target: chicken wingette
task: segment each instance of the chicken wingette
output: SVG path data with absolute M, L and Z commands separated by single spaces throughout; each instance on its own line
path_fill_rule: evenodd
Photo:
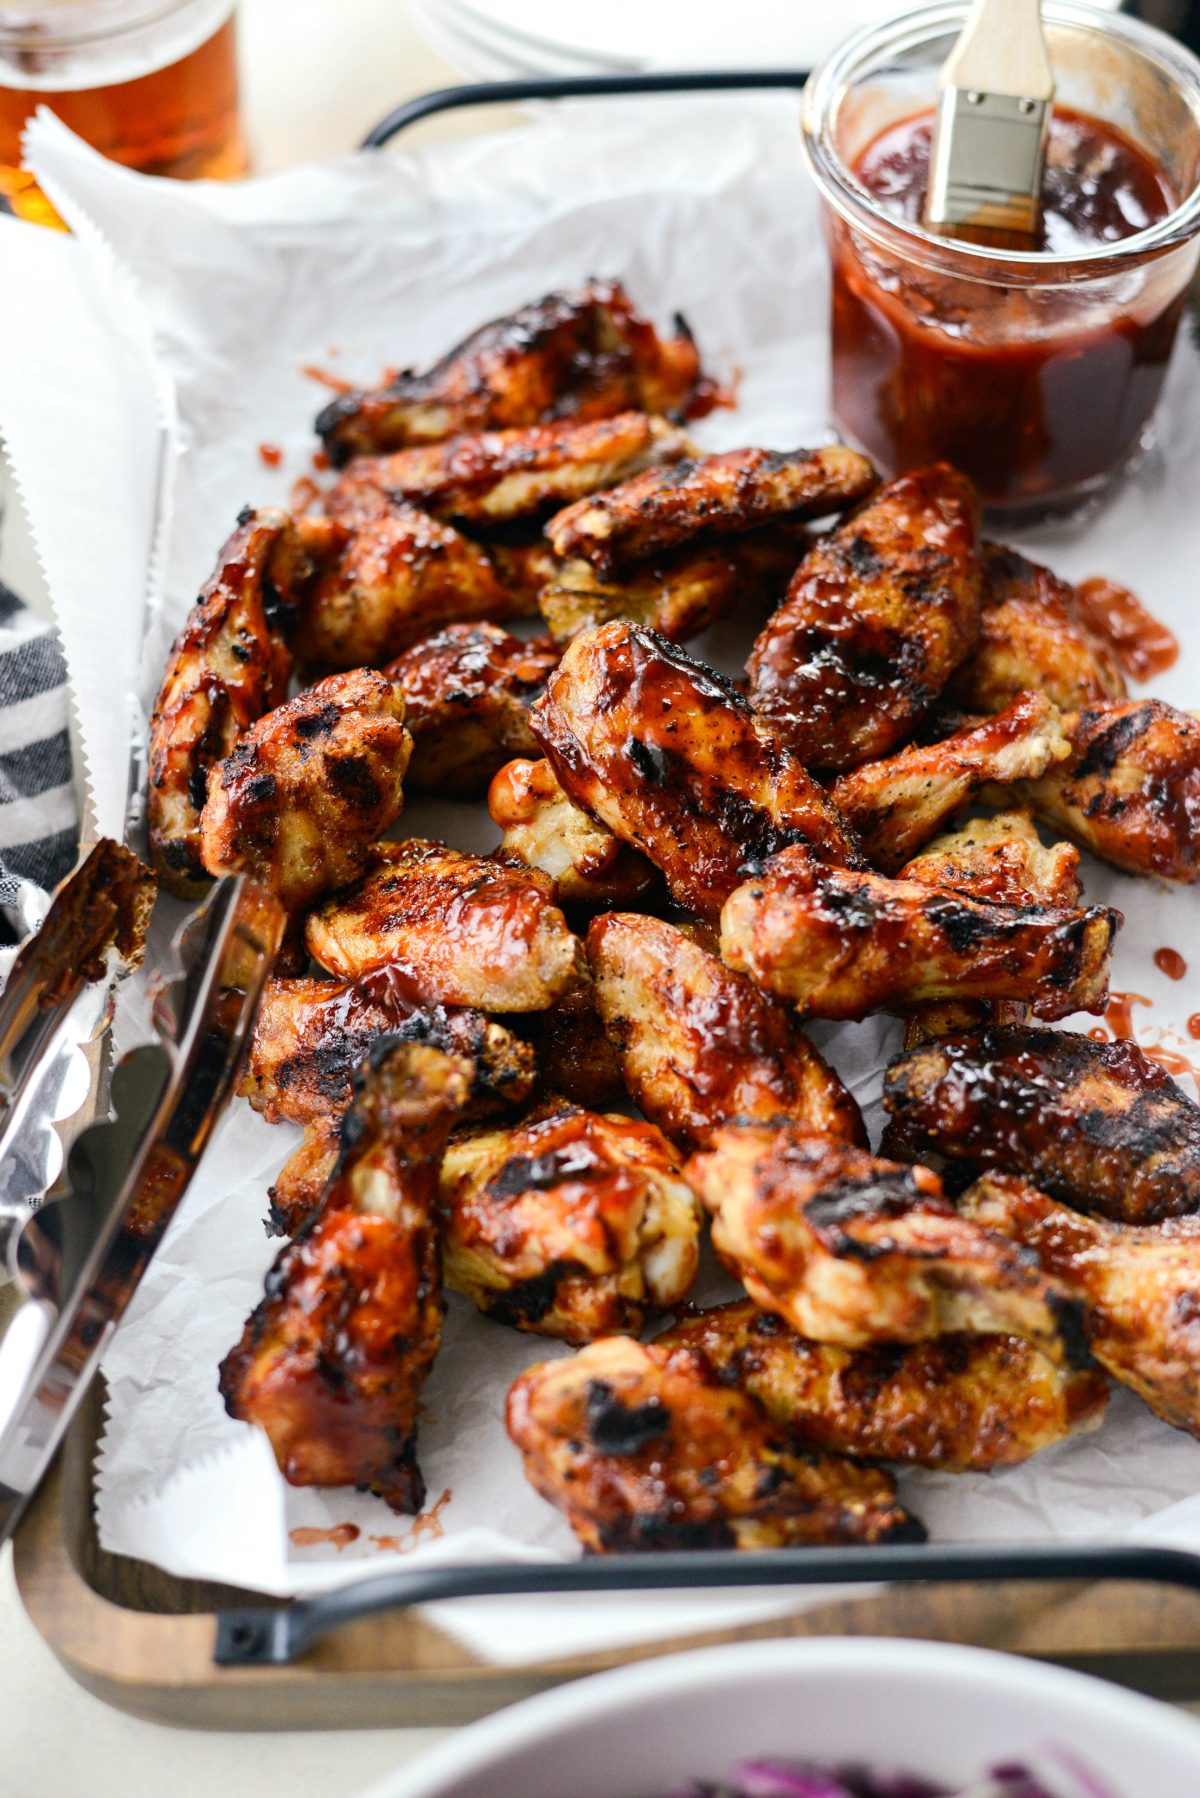
M 646 628 L 616 621 L 582 634 L 570 645 L 531 714 L 531 726 L 567 796 L 659 867 L 675 900 L 711 920 L 747 870 L 789 844 L 806 844 L 828 861 L 852 862 L 859 854 L 841 818 L 823 791 L 731 684 Z
M 777 451 L 752 448 L 681 461 L 666 469 L 652 468 L 604 493 L 579 501 L 556 514 L 544 528 L 555 553 L 565 560 L 583 558 L 606 580 L 697 538 L 738 536 L 776 524 L 814 519 L 845 510 L 870 492 L 878 479 L 869 462 L 858 453 L 839 445 L 816 450 Z
M 804 1337 L 857 1349 L 874 1342 L 913 1343 L 955 1332 L 1020 1334 L 1060 1364 L 1087 1365 L 1081 1307 L 1009 1242 L 956 1214 L 933 1171 L 876 1158 L 857 1147 L 789 1125 L 730 1124 L 714 1132 L 707 1147 L 690 1157 L 684 1173 L 712 1215 L 714 1248 L 758 1305 L 779 1314 Z
M 750 701 L 807 767 L 842 772 L 896 749 L 926 713 L 977 640 L 983 589 L 982 564 L 976 533 L 979 505 L 968 480 L 945 464 L 938 464 L 891 481 L 833 531 L 817 542 L 795 572 L 785 601 L 759 634 L 748 664 Z
M 600 1340 L 575 1355 L 529 1368 L 510 1389 L 506 1414 L 508 1432 L 522 1455 L 526 1477 L 543 1498 L 560 1509 L 587 1551 L 601 1553 L 707 1548 L 757 1549 L 810 1544 L 924 1540 L 924 1529 L 901 1507 L 888 1474 L 799 1446 L 751 1398 L 705 1375 L 692 1358 L 671 1355 L 626 1338 Z
M 379 1494 L 397 1511 L 417 1512 L 425 1496 L 415 1450 L 419 1396 L 440 1344 L 443 1311 L 436 1221 L 438 1164 L 449 1132 L 467 1099 L 470 1069 L 426 1046 L 401 1045 L 367 1069 L 342 1131 L 342 1148 L 315 1220 L 283 1249 L 266 1278 L 264 1298 L 247 1322 L 242 1338 L 221 1364 L 220 1389 L 230 1415 L 266 1431 L 283 1476 L 294 1485 L 357 1486 Z
M 857 1103 L 797 1025 L 791 1009 L 761 992 L 747 977 L 730 971 L 719 959 L 672 924 L 631 913 L 610 912 L 594 921 L 586 938 L 597 1008 L 619 1051 L 629 1095 L 674 1143 L 691 1150 L 706 1141 L 714 1128 L 735 1118 L 786 1119 L 866 1147 L 865 1129 Z
M 661 897 L 661 876 L 649 861 L 567 797 L 548 760 L 517 759 L 500 768 L 488 790 L 488 811 L 503 833 L 497 853 L 505 859 L 542 871 L 552 879 L 557 901 L 592 907 L 622 904 L 651 903 Z
M 315 1115 L 306 1125 L 302 1139 L 284 1163 L 268 1191 L 267 1233 L 271 1235 L 296 1236 L 321 1210 L 341 1146 L 340 1117 Z
M 885 1079 L 884 1104 L 889 1113 L 888 1152 L 917 1160 L 932 1152 L 974 1168 L 1024 1176 L 1063 1202 L 1130 1224 L 1152 1224 L 1173 1216 L 1200 1212 L 1200 1106 L 1188 1098 L 1167 1072 L 1130 1041 L 1103 1042 L 1072 1032 L 1005 1025 L 929 1043 L 892 1062 Z
M 987 1176 L 968 1189 L 961 1202 L 964 1214 L 989 1230 L 1001 1232 L 1035 1256 L 1043 1269 L 1086 1308 L 1088 1337 L 1094 1357 L 1113 1377 L 1134 1391 L 1163 1420 L 1200 1438 L 1200 1359 L 1197 1355 L 1197 1269 L 1200 1265 L 1200 1219 L 1178 1218 L 1155 1227 L 1128 1226 L 1082 1215 L 1013 1177 Z
M 405 722 L 414 746 L 406 778 L 407 788 L 468 797 L 484 794 L 493 775 L 512 756 L 537 755 L 537 745 L 528 726 L 529 710 L 559 659 L 559 651 L 545 638 L 526 642 L 489 623 L 458 623 L 416 643 L 384 670 L 405 698 Z
M 314 959 L 336 977 L 351 978 L 394 962 L 408 969 L 420 992 L 443 1003 L 501 1012 L 542 1010 L 582 977 L 585 966 L 581 947 L 553 900 L 549 878 L 529 869 L 510 867 L 490 858 L 462 854 L 434 841 L 410 839 L 376 846 L 373 868 L 357 884 L 334 895 L 309 915 L 305 941 Z
M 423 376 L 406 371 L 376 390 L 347 392 L 328 404 L 315 426 L 335 467 L 355 456 L 440 440 L 456 433 L 527 426 L 565 418 L 604 418 L 633 409 L 659 414 L 685 409 L 701 377 L 695 342 L 680 320 L 675 337 L 663 338 L 635 310 L 619 281 L 592 281 L 577 292 L 557 292 L 477 329 Z
M 823 867 L 803 849 L 787 849 L 770 859 L 762 873 L 736 887 L 721 912 L 721 955 L 729 966 L 747 973 L 767 991 L 792 1001 L 803 1015 L 833 1019 L 860 1018 L 875 1010 L 905 1008 L 932 1000 L 1018 1000 L 1030 1003 L 1043 1018 L 1060 1018 L 1080 1009 L 1102 1013 L 1107 1001 L 1111 948 L 1122 915 L 1104 907 L 1066 910 L 1040 906 L 1011 906 L 976 900 L 961 892 L 852 869 Z
M 700 1210 L 668 1143 L 653 1125 L 568 1105 L 537 1121 L 463 1137 L 449 1145 L 442 1169 L 443 1245 L 446 1281 L 495 1321 L 576 1344 L 614 1333 L 639 1334 L 650 1307 L 669 1308 L 684 1297 L 695 1279 L 698 1257 Z
M 689 1316 L 654 1339 L 654 1348 L 695 1354 L 720 1382 L 754 1397 L 775 1421 L 818 1450 L 857 1457 L 959 1471 L 984 1471 L 1020 1464 L 1039 1451 L 1100 1422 L 1106 1406 L 1109 1385 L 1101 1372 L 1058 1367 L 1030 1343 L 1014 1335 L 949 1334 L 914 1344 L 881 1343 L 855 1349 L 811 1341 L 797 1334 L 778 1316 L 744 1298 Z

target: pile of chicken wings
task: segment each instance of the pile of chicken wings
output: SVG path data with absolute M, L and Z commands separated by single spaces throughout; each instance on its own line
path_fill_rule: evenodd
M 886 483 L 850 448 L 698 454 L 686 425 L 713 397 L 686 326 L 660 336 L 615 282 L 594 282 L 487 325 L 430 370 L 337 398 L 317 424 L 337 476 L 319 512 L 244 511 L 174 646 L 152 721 L 148 821 L 159 876 L 182 897 L 241 869 L 277 893 L 291 922 L 258 1019 L 242 1090 L 264 1118 L 305 1128 L 271 1191 L 269 1227 L 289 1237 L 219 1381 L 230 1414 L 262 1426 L 289 1481 L 370 1489 L 404 1512 L 424 1502 L 415 1446 L 421 1388 L 439 1347 L 445 1289 L 464 1295 L 497 1326 L 555 1337 L 576 1351 L 527 1369 L 508 1393 L 507 1425 L 530 1480 L 592 1551 L 920 1539 L 889 1468 L 1000 1469 L 1099 1422 L 1112 1376 L 1171 1424 L 1200 1436 L 1200 1110 L 1138 1047 L 1045 1026 L 1105 1006 L 1117 912 L 1082 901 L 1079 845 L 1130 874 L 1200 880 L 1200 723 L 1162 702 L 1128 699 L 1120 669 L 1053 573 L 979 537 L 976 495 L 952 467 L 924 467 Z M 905 1049 L 886 1071 L 883 1153 L 871 1153 L 857 1102 L 803 1031 L 806 1019 L 856 1020 L 876 1011 L 904 1019 Z M 485 797 L 502 841 L 483 857 L 394 828 L 410 791 Z M 728 613 L 758 632 L 743 679 L 732 683 L 680 646 Z M 701 1312 L 689 1307 L 704 1222 L 744 1296 Z

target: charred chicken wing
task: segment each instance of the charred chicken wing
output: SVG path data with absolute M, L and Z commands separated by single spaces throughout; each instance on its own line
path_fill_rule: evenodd
M 308 917 L 306 940 L 311 955 L 332 974 L 348 979 L 393 962 L 406 966 L 426 996 L 444 1003 L 505 1012 L 544 1009 L 583 975 L 582 949 L 553 901 L 549 879 L 530 870 L 511 868 L 489 858 L 461 854 L 435 842 L 412 839 L 377 845 L 373 870 L 354 886 L 334 895 Z
M 568 798 L 548 761 L 515 760 L 499 770 L 488 792 L 488 811 L 503 833 L 499 852 L 504 858 L 544 872 L 552 879 L 557 901 L 592 906 L 635 903 L 655 899 L 661 892 L 661 878 L 650 862 Z
M 227 756 L 243 732 L 284 699 L 292 662 L 287 643 L 289 615 L 312 568 L 297 529 L 285 512 L 246 510 L 219 555 L 216 571 L 206 584 L 174 644 L 150 722 L 148 823 L 152 861 L 162 883 L 180 897 L 196 897 L 210 882 L 201 859 L 199 819 L 206 801 L 209 770 Z
M 349 1103 L 353 1074 L 378 1038 L 384 1034 L 428 1044 L 472 1063 L 473 1076 L 468 1116 L 485 1116 L 523 1103 L 531 1093 L 536 1075 L 534 1052 L 505 1028 L 477 1011 L 431 1002 L 422 995 L 420 984 L 399 967 L 389 964 L 353 979 L 282 978 L 268 982 L 257 1014 L 241 1091 L 268 1122 L 290 1121 L 303 1124 L 340 1115 Z
M 677 462 L 673 467 L 650 469 L 606 492 L 578 501 L 550 519 L 545 532 L 556 553 L 565 560 L 578 557 L 585 560 L 606 579 L 701 536 L 737 536 L 780 522 L 814 519 L 845 510 L 874 488 L 877 478 L 869 462 L 859 454 L 840 445 L 816 450 L 775 451 L 753 448 Z
M 820 866 L 804 849 L 788 849 L 773 858 L 762 872 L 732 892 L 721 913 L 721 954 L 730 967 L 749 973 L 761 987 L 793 1002 L 803 1014 L 832 1019 L 860 1018 L 873 1011 L 948 999 L 1022 1000 L 1031 1003 L 1042 1017 L 1059 1018 L 1077 1010 L 1103 1011 L 1106 1004 L 1111 946 L 1121 915 L 1103 907 L 1074 910 L 992 904 L 950 890 L 855 870 Z
M 780 1317 L 742 1299 L 690 1316 L 655 1339 L 654 1348 L 694 1354 L 721 1382 L 753 1396 L 774 1420 L 805 1442 L 827 1452 L 960 1471 L 983 1471 L 1020 1464 L 1033 1454 L 1101 1421 L 1109 1387 L 1099 1371 L 1059 1368 L 1024 1339 L 1010 1335 L 949 1334 L 914 1344 L 881 1343 L 854 1350 L 797 1336 Z
M 540 514 L 622 481 L 646 469 L 677 461 L 692 448 L 682 429 L 664 419 L 626 411 L 612 418 L 585 421 L 567 420 L 500 431 L 482 431 L 393 452 L 390 456 L 356 458 L 325 502 L 330 516 L 362 516 L 364 489 L 377 491 L 390 501 L 409 501 L 457 523 L 481 527 Z
M 634 568 L 618 581 L 602 581 L 588 562 L 576 557 L 557 568 L 541 589 L 538 604 L 554 639 L 563 644 L 584 630 L 620 617 L 650 627 L 669 641 L 680 642 L 707 629 L 727 613 L 778 604 L 807 542 L 795 528 L 775 527 L 729 541 L 703 545 L 690 544 Z
M 624 1338 L 602 1340 L 572 1356 L 528 1369 L 509 1390 L 506 1421 L 509 1433 L 522 1455 L 526 1477 L 543 1498 L 561 1510 L 587 1551 L 602 1553 L 705 1548 L 758 1549 L 809 1544 L 924 1540 L 924 1529 L 899 1505 L 893 1481 L 884 1472 L 796 1446 L 753 1399 L 707 1376 L 695 1360 Z
M 746 976 L 732 972 L 716 957 L 671 924 L 635 914 L 610 913 L 595 920 L 586 939 L 599 1013 L 619 1049 L 630 1097 L 673 1141 L 690 1150 L 705 1142 L 715 1127 L 734 1118 L 792 1120 L 820 1132 L 866 1147 L 865 1129 L 855 1100 L 798 1027 L 789 1008 L 763 994 Z
M 747 870 L 788 844 L 804 844 L 829 861 L 844 863 L 858 854 L 836 809 L 768 725 L 757 719 L 732 685 L 644 627 L 615 621 L 575 638 L 531 714 L 531 726 L 567 795 L 660 868 L 676 901 L 711 919 Z
M 449 1130 L 467 1098 L 470 1070 L 427 1046 L 401 1045 L 368 1070 L 343 1127 L 342 1149 L 317 1218 L 277 1259 L 266 1280 L 266 1295 L 221 1367 L 220 1388 L 230 1415 L 265 1429 L 284 1477 L 293 1485 L 356 1486 L 378 1493 L 397 1511 L 417 1512 L 425 1496 L 415 1454 L 418 1399 L 440 1343 L 443 1311 L 435 1218 L 438 1164 Z
M 341 1143 L 339 1118 L 316 1116 L 306 1124 L 302 1140 L 284 1164 L 268 1192 L 269 1207 L 266 1227 L 269 1234 L 294 1236 L 317 1215 L 323 1205 L 327 1188 L 339 1155 Z
M 1020 789 L 1041 818 L 1107 862 L 1128 873 L 1190 883 L 1200 882 L 1200 719 L 1159 701 L 1111 702 L 1088 706 L 1062 720 L 1071 745 L 1070 757 Z
M 538 1121 L 451 1142 L 442 1169 L 446 1284 L 470 1298 L 485 1315 L 516 1328 L 580 1343 L 608 1333 L 640 1333 L 650 1306 L 671 1307 L 693 1284 L 698 1260 L 699 1208 L 667 1142 L 653 1125 L 567 1106 Z
M 538 1069 L 544 1086 L 572 1103 L 594 1109 L 607 1109 L 622 1103 L 627 1097 L 619 1051 L 607 1033 L 596 1008 L 594 988 L 588 980 L 568 990 L 546 1010 L 526 1015 L 519 1024 L 536 1049 Z
M 1081 1034 L 1022 1027 L 999 1027 L 922 1046 L 892 1062 L 885 1080 L 884 1103 L 890 1114 L 889 1151 L 914 1159 L 933 1151 L 973 1167 L 1024 1176 L 1068 1204 L 1130 1224 L 1153 1224 L 1170 1217 L 1200 1212 L 1200 1110 L 1163 1069 L 1131 1041 L 1101 1042 Z
M 713 1245 L 756 1303 L 780 1315 L 804 1337 L 855 1348 L 876 1342 L 913 1343 L 955 1332 L 1020 1334 L 1059 1362 L 1086 1364 L 1080 1308 L 1006 1240 L 957 1215 L 932 1170 L 881 1160 L 854 1146 L 789 1126 L 728 1125 L 715 1132 L 708 1148 L 692 1156 L 684 1173 L 713 1216 Z
M 909 735 L 977 641 L 982 593 L 982 564 L 976 537 L 977 501 L 967 479 L 941 463 L 890 482 L 828 536 L 821 538 L 797 569 L 783 604 L 760 633 L 748 664 L 750 704 L 771 721 L 805 766 L 840 772 L 890 752 Z
M 413 753 L 405 782 L 409 788 L 474 797 L 485 792 L 490 779 L 510 756 L 538 754 L 528 721 L 529 710 L 559 659 L 559 652 L 546 638 L 525 642 L 494 625 L 459 623 L 417 643 L 387 667 L 386 675 L 404 693 L 406 725 L 413 739 Z
M 291 913 L 358 877 L 368 865 L 374 844 L 400 813 L 403 803 L 402 781 L 411 750 L 411 739 L 404 726 L 404 700 L 396 687 L 382 675 L 366 668 L 330 677 L 266 714 L 241 737 L 231 754 L 213 770 L 200 823 L 202 860 L 211 875 L 248 872 L 277 895 Z
M 1131 1227 L 1081 1215 L 1015 1178 L 985 1177 L 968 1190 L 961 1201 L 965 1213 L 991 1231 L 1001 1231 L 1035 1254 L 1045 1271 L 1087 1308 L 1089 1342 L 1097 1361 L 1121 1383 L 1131 1388 L 1163 1420 L 1200 1438 L 1200 1355 L 1198 1351 L 1200 1220 L 1182 1217 L 1157 1227 Z
M 978 647 L 950 680 L 947 697 L 968 711 L 1000 712 L 1021 693 L 1035 689 L 1061 710 L 1069 711 L 1099 700 L 1125 698 L 1125 681 L 1110 649 L 1087 628 L 1079 613 L 1072 588 L 1045 568 L 1030 562 L 1014 550 L 994 544 L 984 544 L 984 599 Z
M 830 794 L 856 834 L 868 859 L 885 873 L 895 873 L 961 807 L 987 784 L 1005 785 L 1037 777 L 1071 753 L 1058 713 L 1045 696 L 1030 692 L 1019 695 L 999 714 L 930 745 L 909 747 L 885 759 L 870 762 L 838 777 Z
M 335 467 L 358 455 L 437 441 L 457 433 L 528 426 L 561 418 L 602 419 L 636 408 L 649 413 L 672 413 L 685 408 L 701 376 L 695 343 L 680 320 L 676 337 L 662 338 L 634 310 L 622 286 L 616 281 L 592 281 L 579 292 L 558 292 L 475 331 L 424 376 L 406 372 L 377 390 L 350 392 L 331 402 L 315 424 Z

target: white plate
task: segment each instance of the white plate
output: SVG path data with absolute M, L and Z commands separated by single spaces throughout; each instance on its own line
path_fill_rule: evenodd
M 664 1798 L 688 1778 L 719 1779 L 741 1758 L 770 1757 L 886 1766 L 961 1785 L 1003 1762 L 1031 1764 L 1065 1798 L 1196 1798 L 1200 1790 L 1200 1726 L 1163 1705 L 1089 1677 L 990 1651 L 934 1643 L 876 1639 L 751 1642 L 642 1662 L 558 1688 L 492 1716 L 453 1737 L 373 1790 L 369 1798 L 652 1798 Z M 1094 1786 L 1074 1774 L 1072 1760 L 1093 1776 Z

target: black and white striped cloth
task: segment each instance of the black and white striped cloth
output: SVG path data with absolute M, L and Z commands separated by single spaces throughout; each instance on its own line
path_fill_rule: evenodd
M 0 942 L 17 942 L 36 920 L 43 895 L 65 877 L 75 861 L 78 842 L 77 806 L 72 778 L 66 667 L 55 631 L 0 582 Z

